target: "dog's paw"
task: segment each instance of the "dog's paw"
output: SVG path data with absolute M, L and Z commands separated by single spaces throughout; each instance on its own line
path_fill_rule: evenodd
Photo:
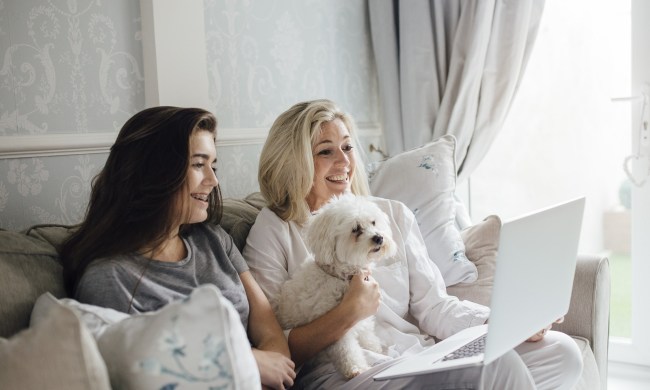
M 362 370 L 355 370 L 351 371 L 344 373 L 346 380 L 349 380 L 357 376 L 363 372 Z
M 365 371 L 370 368 L 367 366 L 363 367 L 354 367 L 347 369 L 342 372 L 343 376 L 348 380 L 349 380 L 357 376 Z

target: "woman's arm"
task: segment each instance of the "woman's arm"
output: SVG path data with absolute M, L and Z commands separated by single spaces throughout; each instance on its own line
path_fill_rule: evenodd
M 296 375 L 294 370 L 295 366 L 291 358 L 287 341 L 266 297 L 249 271 L 239 274 L 245 289 L 250 308 L 248 332 L 253 345 L 253 353 L 258 365 L 262 384 L 270 388 L 281 389 L 292 386 Z
M 259 349 L 279 352 L 288 358 L 291 358 L 286 339 L 266 297 L 257 284 L 250 272 L 246 271 L 239 275 L 245 288 L 250 307 L 249 324 L 249 336 L 254 345 Z
M 430 259 L 415 217 L 411 211 L 402 203 L 392 200 L 389 214 L 397 226 L 393 231 L 401 232 L 408 269 L 409 303 L 409 312 L 418 322 L 420 329 L 429 334 L 442 339 L 446 338 L 465 328 L 485 323 L 489 315 L 489 308 L 467 301 L 461 301 L 447 294 L 443 278 L 435 263 Z

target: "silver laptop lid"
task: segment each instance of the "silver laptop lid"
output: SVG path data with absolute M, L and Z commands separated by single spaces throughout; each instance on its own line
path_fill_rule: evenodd
M 561 204 L 552 206 L 503 223 L 501 230 L 491 303 L 492 310 L 490 316 L 484 363 L 489 363 L 567 313 L 569 308 L 584 208 L 585 198 L 581 197 Z M 515 319 L 512 313 L 516 313 Z

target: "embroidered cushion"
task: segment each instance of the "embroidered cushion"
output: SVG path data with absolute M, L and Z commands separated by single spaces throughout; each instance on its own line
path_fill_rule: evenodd
M 107 366 L 113 388 L 190 389 L 222 388 L 227 389 L 260 389 L 260 375 L 245 332 L 234 306 L 212 285 L 204 285 L 195 289 L 187 299 L 173 302 L 157 311 L 132 316 L 110 326 L 99 336 L 98 345 Z
M 447 286 L 454 285 L 461 282 L 468 283 L 475 281 L 477 277 L 477 267 L 466 258 L 464 243 L 455 222 L 456 206 L 454 195 L 456 183 L 455 138 L 449 134 L 433 142 L 397 155 L 380 162 L 370 164 L 368 168 L 370 188 L 373 195 L 385 198 L 399 200 L 412 210 L 417 220 L 430 257 L 440 270 Z

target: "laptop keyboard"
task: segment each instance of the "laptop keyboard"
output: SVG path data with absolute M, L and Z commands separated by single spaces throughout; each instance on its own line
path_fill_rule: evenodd
M 445 361 L 468 357 L 475 356 L 479 354 L 484 353 L 485 347 L 485 339 L 487 335 L 486 333 L 480 337 L 461 347 L 455 351 L 445 356 L 441 361 Z

